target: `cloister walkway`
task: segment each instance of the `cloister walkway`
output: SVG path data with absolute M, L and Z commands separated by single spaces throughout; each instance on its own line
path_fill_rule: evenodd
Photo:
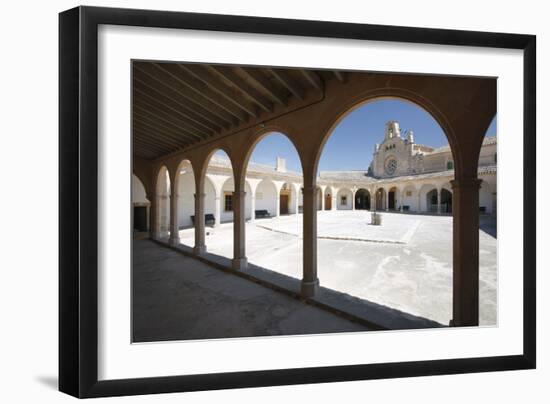
M 338 332 L 367 331 L 367 327 L 340 317 L 334 314 L 237 276 L 214 268 L 194 258 L 186 256 L 148 240 L 134 240 L 133 257 L 133 280 L 134 284 L 133 305 L 133 342 L 222 338 L 281 335 L 312 334 Z

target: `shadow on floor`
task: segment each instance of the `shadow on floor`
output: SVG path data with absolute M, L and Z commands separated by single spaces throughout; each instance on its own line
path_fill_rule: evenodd
M 139 249 L 134 251 L 133 296 L 133 342 L 139 342 L 286 335 L 313 334 L 381 330 L 394 330 L 444 327 L 437 322 L 333 290 L 321 287 L 315 297 L 305 298 L 300 295 L 301 281 L 297 279 L 251 264 L 244 271 L 231 270 L 231 260 L 209 253 L 197 257 L 192 254 L 192 249 L 186 246 L 170 247 L 163 241 L 141 241 L 136 244 Z

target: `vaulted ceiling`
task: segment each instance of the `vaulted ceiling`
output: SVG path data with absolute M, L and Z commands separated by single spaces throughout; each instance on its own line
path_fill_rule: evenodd
M 254 124 L 260 123 L 287 111 L 305 104 L 322 95 L 327 82 L 333 80 L 344 83 L 349 73 L 337 71 L 257 67 L 187 63 L 173 63 L 133 61 L 132 113 L 133 155 L 147 159 L 155 159 L 223 134 L 233 132 Z

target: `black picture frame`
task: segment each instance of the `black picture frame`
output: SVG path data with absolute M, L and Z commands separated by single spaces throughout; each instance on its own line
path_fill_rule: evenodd
M 79 398 L 299 384 L 510 370 L 535 368 L 536 364 L 536 148 L 536 36 L 526 35 L 359 24 L 159 11 L 86 7 L 78 7 L 59 14 L 59 283 L 59 390 Z M 414 43 L 518 49 L 523 50 L 524 68 L 523 121 L 524 175 L 523 195 L 525 206 L 531 206 L 523 211 L 524 230 L 523 239 L 523 353 L 519 355 L 473 358 L 306 368 L 98 381 L 98 268 L 98 141 L 97 137 L 98 99 L 98 28 L 100 24 L 317 37 Z

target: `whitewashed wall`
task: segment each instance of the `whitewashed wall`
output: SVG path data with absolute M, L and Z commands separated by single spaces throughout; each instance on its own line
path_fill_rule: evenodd
M 245 193 L 246 191 L 245 200 L 245 220 L 247 220 L 251 219 L 251 199 L 252 191 L 247 181 L 245 184 Z
M 206 177 L 204 185 L 205 198 L 205 202 L 204 210 L 205 214 L 210 214 L 215 215 L 216 211 L 215 206 L 215 190 L 213 185 L 211 181 Z
M 268 210 L 271 216 L 275 216 L 276 212 L 276 207 L 277 199 L 276 190 L 274 185 L 271 181 L 266 179 L 259 183 L 256 192 L 256 210 Z
M 194 207 L 194 203 L 195 183 L 193 171 L 189 170 L 182 174 L 180 174 L 178 188 L 179 193 L 178 204 L 178 225 L 181 227 L 185 227 L 192 226 L 191 215 L 194 215 L 195 208 Z
M 485 212 L 489 214 L 493 213 L 493 207 L 494 201 L 493 192 L 495 192 L 496 180 L 496 176 L 491 176 L 487 177 L 482 177 L 481 187 L 479 191 L 479 207 L 485 207 Z
M 403 190 L 403 195 L 402 202 L 403 206 L 408 205 L 410 211 L 418 211 L 418 199 L 417 192 L 414 188 L 410 187 L 408 187 Z M 407 195 L 408 191 L 410 191 L 412 195 L 408 196 Z
M 342 189 L 338 191 L 337 196 L 337 209 L 340 210 L 352 210 L 353 207 L 352 194 L 351 190 L 347 189 Z M 347 203 L 348 204 L 344 205 L 341 203 L 341 197 L 343 196 L 347 196 Z
M 220 207 L 221 215 L 221 222 L 228 222 L 233 221 L 233 211 L 225 211 L 225 196 L 224 196 L 226 192 L 233 193 L 234 191 L 234 183 L 233 178 L 228 178 L 224 183 L 222 187 L 222 191 L 220 197 L 221 209 Z

